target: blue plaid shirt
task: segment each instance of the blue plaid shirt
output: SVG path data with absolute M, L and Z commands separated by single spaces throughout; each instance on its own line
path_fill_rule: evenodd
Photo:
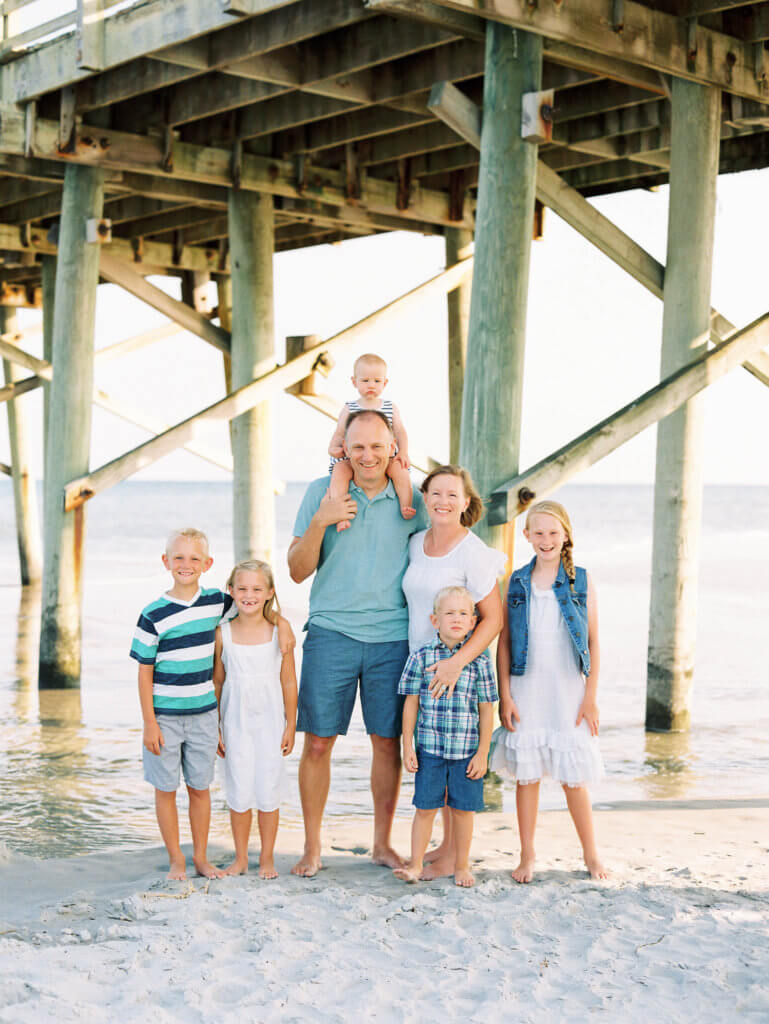
M 416 747 L 428 753 L 449 759 L 461 759 L 472 756 L 477 752 L 479 744 L 479 702 L 495 702 L 498 698 L 496 683 L 488 653 L 484 652 L 463 668 L 451 697 L 433 698 L 428 691 L 435 674 L 426 672 L 427 668 L 452 655 L 458 648 L 451 650 L 436 634 L 433 639 L 410 655 L 399 682 L 398 693 L 405 696 L 419 695 L 419 707 L 416 732 Z

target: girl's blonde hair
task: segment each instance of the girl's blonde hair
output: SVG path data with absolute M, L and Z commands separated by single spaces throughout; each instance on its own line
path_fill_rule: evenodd
M 465 495 L 469 498 L 469 504 L 460 517 L 460 524 L 469 528 L 481 519 L 484 513 L 483 502 L 476 489 L 470 473 L 464 468 L 454 464 L 445 464 L 434 469 L 426 476 L 421 486 L 422 495 L 426 495 L 430 484 L 435 478 L 444 475 L 451 475 L 461 479 Z
M 248 572 L 257 572 L 263 575 L 268 587 L 273 591 L 272 596 L 265 603 L 263 609 L 263 616 L 273 625 L 277 625 L 277 618 L 280 613 L 280 607 L 275 590 L 275 586 L 273 572 L 268 563 L 257 559 L 247 559 L 236 564 L 228 577 L 226 585 L 229 591 L 234 585 L 237 573 L 241 571 Z
M 565 538 L 561 554 L 561 559 L 566 573 L 569 579 L 571 592 L 574 593 L 574 585 L 576 574 L 573 559 L 573 533 L 571 523 L 565 507 L 560 503 L 550 500 L 543 500 L 530 507 L 526 516 L 525 526 L 527 530 L 532 516 L 539 513 L 551 515 L 559 521 L 563 528 L 565 534 Z

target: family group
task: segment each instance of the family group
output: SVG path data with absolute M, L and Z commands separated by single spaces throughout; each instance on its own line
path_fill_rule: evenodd
M 260 841 L 259 877 L 275 878 L 274 846 L 286 783 L 285 757 L 293 750 L 296 729 L 305 734 L 298 775 L 306 846 L 292 873 L 309 878 L 321 869 L 321 830 L 336 739 L 347 732 L 358 693 L 372 749 L 371 785 L 374 815 L 373 860 L 407 882 L 451 876 L 459 887 L 473 886 L 470 858 L 474 813 L 483 808 L 483 780 L 489 768 L 515 779 L 521 851 L 513 879 L 529 883 L 535 870 L 534 839 L 541 779 L 547 774 L 562 784 L 590 875 L 607 876 L 597 852 L 587 784 L 602 776 L 596 696 L 599 667 L 596 595 L 590 576 L 572 560 L 573 536 L 568 514 L 560 504 L 546 500 L 530 508 L 524 532 L 535 553 L 530 563 L 509 576 L 505 607 L 498 588 L 506 558 L 470 532 L 483 514 L 483 504 L 466 469 L 450 464 L 433 469 L 417 491 L 409 475 L 408 438 L 397 407 L 384 398 L 387 365 L 376 355 L 358 358 L 352 379 L 359 396 L 344 406 L 330 443 L 330 474 L 309 484 L 298 513 L 288 554 L 289 576 L 298 583 L 313 576 L 299 687 L 296 679 L 293 632 L 279 609 L 272 570 L 264 561 L 247 560 L 233 567 L 224 592 L 199 585 L 212 562 L 205 533 L 194 528 L 173 531 L 162 558 L 173 579 L 171 588 L 141 611 L 130 654 L 138 661 L 145 779 L 154 786 L 157 820 L 170 860 L 169 878 L 186 878 L 186 863 L 180 844 L 176 794 L 182 773 L 188 790 L 194 868 L 209 878 L 246 873 L 253 809 L 257 810 Z M 236 858 L 224 871 L 210 863 L 206 852 L 211 809 L 209 792 L 217 754 L 222 757 Z M 405 863 L 390 844 L 403 767 L 415 776 L 411 856 Z M 444 836 L 437 849 L 427 853 L 436 814 L 441 810 Z M 487 649 L 497 637 L 496 679 Z M 501 727 L 493 730 L 493 705 L 498 699 Z

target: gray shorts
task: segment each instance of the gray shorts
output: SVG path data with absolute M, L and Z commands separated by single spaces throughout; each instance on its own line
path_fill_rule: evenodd
M 191 789 L 206 790 L 213 781 L 219 730 L 219 717 L 217 708 L 200 714 L 184 715 L 171 715 L 157 714 L 156 718 L 163 736 L 164 743 L 158 756 L 143 747 L 144 779 L 160 791 L 170 792 L 177 791 L 182 770 L 185 782 Z

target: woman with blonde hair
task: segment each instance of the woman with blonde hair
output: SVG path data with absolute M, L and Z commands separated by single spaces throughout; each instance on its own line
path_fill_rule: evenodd
M 474 631 L 450 656 L 438 662 L 430 689 L 434 696 L 450 696 L 462 669 L 486 650 L 501 630 L 504 616 L 497 580 L 504 571 L 505 555 L 489 547 L 469 529 L 483 516 L 483 504 L 469 473 L 459 465 L 447 464 L 433 469 L 424 480 L 421 488 L 431 527 L 412 535 L 409 545 L 409 562 L 402 585 L 409 612 L 409 650 L 411 654 L 431 639 L 435 631 L 430 621 L 435 595 L 446 586 L 466 587 L 475 602 L 478 620 Z M 441 845 L 427 856 L 422 878 L 428 879 L 452 875 L 454 870 L 449 813 L 443 808 L 444 837 Z

